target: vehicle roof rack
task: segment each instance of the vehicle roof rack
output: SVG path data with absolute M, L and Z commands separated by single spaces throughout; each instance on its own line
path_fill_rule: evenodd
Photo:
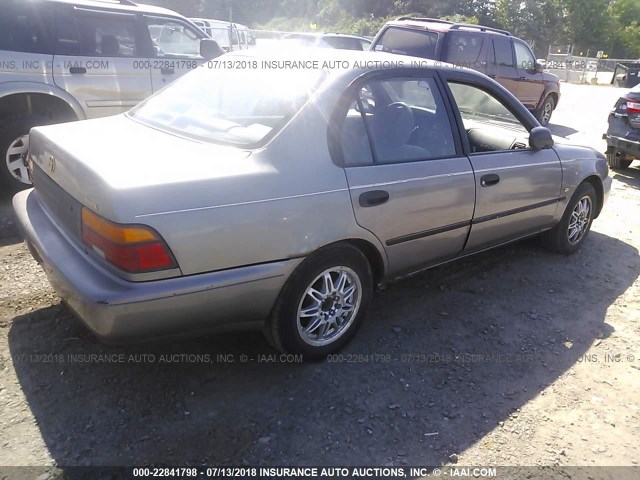
M 438 23 L 449 24 L 453 25 L 453 22 L 445 20 L 425 17 L 400 16 L 395 21 L 409 20 L 422 21 L 427 22 Z
M 130 0 L 94 0 L 101 3 L 119 4 L 121 5 L 132 6 L 138 6 L 137 4 Z
M 498 33 L 508 36 L 512 36 L 511 32 L 505 30 L 473 24 L 459 23 L 454 23 L 451 28 L 457 30 L 464 28 L 472 29 L 476 29 L 484 32 L 485 31 L 491 32 Z

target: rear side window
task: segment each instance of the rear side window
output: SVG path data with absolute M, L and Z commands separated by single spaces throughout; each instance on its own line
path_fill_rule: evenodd
M 469 67 L 474 67 L 479 65 L 483 42 L 483 36 L 462 32 L 450 32 L 446 37 L 443 60 L 452 64 Z
M 52 18 L 50 5 L 43 3 L 33 3 L 22 0 L 16 1 L 11 0 L 3 2 L 1 9 L 0 20 L 0 50 L 30 53 L 52 53 L 51 39 L 52 35 Z
M 390 27 L 385 30 L 375 46 L 375 50 L 406 55 L 435 59 L 436 47 L 438 37 L 437 33 L 418 30 L 394 27 Z
M 493 38 L 493 59 L 490 54 L 490 62 L 498 66 L 509 67 L 514 67 L 513 53 L 512 44 L 510 40 L 506 38 Z
M 448 114 L 437 86 L 432 78 L 419 79 L 413 78 L 395 78 L 370 81 L 358 91 L 357 97 L 350 107 L 342 123 L 340 139 L 344 167 L 362 166 L 378 163 L 400 163 L 450 157 L 456 154 L 454 140 Z
M 114 57 L 133 57 L 137 55 L 136 30 L 136 21 L 133 15 L 114 14 L 102 12 L 62 7 L 56 14 L 56 31 L 55 54 L 62 55 L 97 56 Z

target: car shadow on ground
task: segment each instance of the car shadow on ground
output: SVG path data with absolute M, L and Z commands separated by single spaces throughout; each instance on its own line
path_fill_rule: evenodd
M 100 344 L 61 306 L 49 307 L 14 319 L 8 340 L 17 376 L 49 452 L 58 465 L 212 464 L 257 465 L 437 465 L 474 444 L 578 362 L 596 339 L 607 337 L 613 329 L 604 322 L 607 309 L 640 275 L 638 250 L 619 240 L 592 231 L 581 251 L 570 257 L 548 254 L 533 240 L 506 247 L 426 272 L 389 286 L 378 293 L 362 329 L 345 350 L 321 363 L 301 363 L 276 355 L 258 333 L 231 334 L 143 346 L 111 347 Z
M 0 201 L 0 247 L 11 245 L 22 242 L 22 238 L 18 229 L 15 216 L 12 207 L 11 198 L 2 198 Z
M 552 134 L 561 137 L 565 138 L 578 132 L 576 129 L 562 125 L 558 125 L 550 123 L 547 127 L 548 127 Z
M 630 167 L 626 169 L 622 170 L 613 170 L 612 176 L 616 181 L 620 182 L 625 185 L 632 187 L 636 189 L 640 189 L 640 162 L 634 161 Z

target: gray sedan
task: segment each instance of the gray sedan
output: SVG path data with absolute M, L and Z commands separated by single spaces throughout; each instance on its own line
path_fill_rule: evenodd
M 270 53 L 236 53 L 224 57 L 225 66 L 245 66 L 242 70 L 203 65 L 124 115 L 32 129 L 28 166 L 35 188 L 15 195 L 14 207 L 28 244 L 60 296 L 96 335 L 106 341 L 117 342 L 216 330 L 261 328 L 275 348 L 317 358 L 343 347 L 362 322 L 377 284 L 535 234 L 552 250 L 567 255 L 580 249 L 609 192 L 611 181 L 604 156 L 590 148 L 559 144 L 507 90 L 476 71 L 372 52 L 305 51 L 305 61 L 296 63 Z

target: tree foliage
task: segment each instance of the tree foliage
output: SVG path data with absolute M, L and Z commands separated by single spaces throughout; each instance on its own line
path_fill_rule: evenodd
M 197 16 L 226 19 L 231 15 L 234 21 L 265 29 L 310 30 L 315 25 L 319 31 L 336 31 L 366 35 L 374 35 L 387 19 L 409 14 L 427 17 L 446 18 L 508 29 L 534 46 L 537 56 L 545 56 L 550 45 L 573 45 L 575 53 L 603 50 L 611 57 L 640 57 L 640 0 L 145 0 L 148 2 L 175 10 L 187 16 Z

